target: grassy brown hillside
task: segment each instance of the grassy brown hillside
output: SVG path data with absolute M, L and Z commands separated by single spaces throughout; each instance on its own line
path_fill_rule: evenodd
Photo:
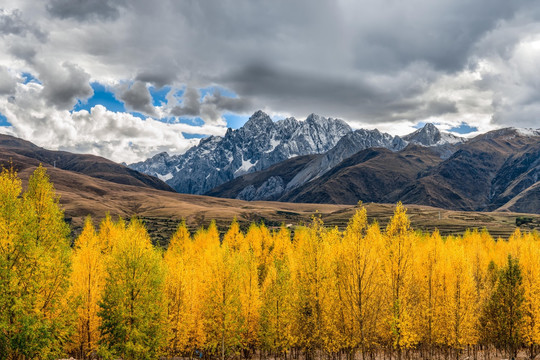
M 417 178 L 418 174 L 436 165 L 442 161 L 438 155 L 432 149 L 415 145 L 410 145 L 405 149 L 397 153 L 383 148 L 372 148 L 361 151 L 343 161 L 323 176 L 293 190 L 280 199 L 284 201 L 328 203 L 341 204 L 355 204 L 359 199 L 375 202 L 393 202 L 396 194 Z
M 185 219 L 190 230 L 194 231 L 201 226 L 207 226 L 212 219 L 216 220 L 219 229 L 224 230 L 236 216 L 242 226 L 246 227 L 252 222 L 264 221 L 268 226 L 295 225 L 308 222 L 313 214 L 318 212 L 327 225 L 343 228 L 356 209 L 353 205 L 304 204 L 276 202 L 249 202 L 204 196 L 180 194 L 127 185 L 118 184 L 69 171 L 52 168 L 47 169 L 60 197 L 60 201 L 65 210 L 66 217 L 71 223 L 75 233 L 79 232 L 86 216 L 91 215 L 97 223 L 107 212 L 114 216 L 120 216 L 126 218 L 137 216 L 144 220 L 155 242 L 165 243 L 182 219 Z M 436 227 L 444 234 L 455 234 L 462 233 L 468 228 L 487 228 L 493 236 L 507 237 L 514 230 L 516 217 L 524 215 L 510 212 L 471 212 L 443 210 L 427 206 L 407 205 L 412 225 L 415 229 L 433 231 Z M 378 221 L 383 228 L 392 216 L 395 204 L 366 203 L 370 221 Z M 36 167 L 28 166 L 20 169 L 20 176 L 26 180 Z M 526 215 L 533 218 L 533 228 L 540 230 L 540 215 Z
M 45 165 L 60 198 L 60 202 L 65 210 L 66 219 L 71 223 L 74 234 L 78 234 L 87 215 L 91 215 L 97 224 L 108 213 L 126 218 L 137 216 L 145 222 L 154 241 L 161 244 L 165 244 L 182 219 L 185 219 L 190 230 L 194 231 L 201 226 L 207 226 L 211 220 L 216 220 L 219 229 L 223 231 L 235 217 L 244 228 L 252 222 L 262 222 L 274 228 L 283 224 L 293 227 L 298 224 L 309 222 L 312 215 L 318 212 L 327 225 L 343 228 L 356 209 L 355 205 L 308 204 L 276 202 L 251 202 L 205 196 L 181 194 L 158 190 L 147 187 L 121 184 L 93 177 L 73 171 L 60 169 Z M 516 218 L 524 215 L 510 212 L 468 212 L 443 210 L 427 206 L 407 205 L 413 229 L 433 231 L 436 227 L 444 234 L 453 234 L 462 233 L 468 228 L 487 228 L 493 236 L 506 237 L 514 231 Z M 2 153 L 0 161 L 4 166 L 8 166 L 9 157 L 25 183 L 40 161 L 13 153 Z M 393 213 L 395 204 L 366 203 L 370 221 L 378 221 L 383 228 Z M 540 229 L 540 215 L 525 215 L 532 218 L 532 224 L 523 227 Z
M 54 151 L 45 149 L 37 146 L 27 141 L 7 135 L 0 134 L 0 162 L 7 162 L 12 158 L 17 158 L 20 165 L 21 164 L 35 165 L 40 163 L 61 169 L 79 173 L 93 177 L 121 184 L 145 187 L 168 191 L 174 191 L 171 187 L 164 182 L 154 177 L 144 174 L 112 161 L 99 156 L 84 154 L 78 154 L 62 151 Z

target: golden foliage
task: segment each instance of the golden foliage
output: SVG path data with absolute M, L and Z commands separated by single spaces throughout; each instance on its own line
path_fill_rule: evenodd
M 377 223 L 368 223 L 366 210 L 360 206 L 344 231 L 325 227 L 320 217 L 314 216 L 312 222 L 291 232 L 285 227 L 272 230 L 261 224 L 252 224 L 245 233 L 235 219 L 222 238 L 214 222 L 192 235 L 183 221 L 172 237 L 166 252 L 154 247 L 142 223 L 134 218 L 128 223 L 121 219 L 114 222 L 108 214 L 96 231 L 89 217 L 70 250 L 66 224 L 55 193 L 44 168 L 39 167 L 31 178 L 25 192 L 14 169 L 3 169 L 0 177 L 0 358 L 50 358 L 60 356 L 62 349 L 79 358 L 91 357 L 137 359 L 186 356 L 218 358 L 296 355 L 312 358 L 325 354 L 362 354 L 363 358 L 383 352 L 398 356 L 416 351 L 426 358 L 433 358 L 436 351 L 444 351 L 444 356 L 496 345 L 485 329 L 482 315 L 495 296 L 501 296 L 501 271 L 510 255 L 521 272 L 518 293 L 524 296 L 516 312 L 519 316 L 518 342 L 532 358 L 540 352 L 540 236 L 536 233 L 515 232 L 508 240 L 494 239 L 485 231 L 468 231 L 462 236 L 443 237 L 437 232 L 426 234 L 413 231 L 403 204 L 397 204 L 393 218 L 382 232 Z

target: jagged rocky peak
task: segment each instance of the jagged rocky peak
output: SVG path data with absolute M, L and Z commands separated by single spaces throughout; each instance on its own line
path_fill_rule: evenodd
M 321 123 L 327 120 L 323 117 L 314 113 L 311 113 L 306 119 L 307 122 Z
M 201 140 L 198 145 L 188 150 L 185 154 L 173 156 L 165 161 L 156 161 L 150 159 L 142 163 L 129 165 L 133 168 L 167 178 L 167 183 L 180 192 L 202 194 L 214 187 L 243 174 L 261 170 L 281 161 L 298 156 L 325 152 L 334 147 L 341 138 L 352 130 L 345 122 L 312 114 L 304 121 L 299 121 L 293 118 L 289 118 L 275 122 L 264 111 L 260 110 L 252 115 L 242 128 L 237 130 L 229 129 L 223 137 L 212 136 Z
M 299 121 L 295 118 L 293 117 L 290 117 L 283 119 L 276 122 L 277 127 L 281 130 L 280 131 L 288 133 L 292 133 L 295 129 L 297 129 L 299 125 Z
M 269 115 L 262 111 L 263 110 L 258 110 L 252 115 L 244 125 L 243 128 L 246 129 L 251 129 L 258 130 L 258 129 L 273 125 L 273 122 Z
M 431 123 L 427 123 L 421 128 L 410 134 L 403 137 L 403 139 L 411 143 L 414 143 L 426 146 L 431 146 L 437 144 L 441 139 L 441 133 L 435 125 Z
M 404 140 L 410 143 L 425 146 L 437 146 L 449 144 L 456 144 L 465 142 L 467 140 L 465 138 L 459 137 L 452 134 L 440 131 L 435 125 L 431 123 L 427 123 L 421 128 L 410 134 L 402 137 Z
M 312 124 L 325 128 L 330 126 L 335 127 L 340 127 L 345 128 L 349 131 L 347 132 L 352 131 L 352 130 L 348 124 L 344 121 L 340 119 L 331 118 L 331 117 L 327 118 L 317 114 L 313 113 L 306 118 L 305 122 L 309 124 Z

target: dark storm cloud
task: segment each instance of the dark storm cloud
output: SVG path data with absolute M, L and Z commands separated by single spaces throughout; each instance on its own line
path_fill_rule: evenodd
M 210 105 L 214 106 L 217 110 L 222 111 L 228 111 L 242 113 L 250 110 L 252 106 L 251 100 L 244 98 L 235 98 L 223 96 L 219 90 L 215 90 L 211 95 L 206 95 L 203 100 L 203 104 Z
M 43 95 L 47 103 L 59 109 L 64 109 L 69 110 L 76 104 L 78 100 L 84 100 L 92 96 L 93 90 L 89 83 L 90 75 L 77 65 L 69 62 L 64 62 L 61 66 L 57 66 L 50 64 L 41 64 L 37 65 L 39 72 L 39 79 L 43 84 Z
M 182 99 L 182 105 L 175 106 L 171 111 L 171 115 L 180 117 L 185 116 L 199 116 L 201 107 L 200 98 L 201 97 L 200 93 L 196 88 L 188 87 L 184 92 Z
M 395 70 L 414 62 L 424 62 L 437 70 L 453 72 L 461 69 L 466 66 L 476 43 L 489 31 L 496 27 L 502 20 L 512 18 L 517 10 L 527 3 L 532 4 L 530 0 L 507 1 L 503 0 L 492 0 L 469 1 L 459 0 L 455 1 L 425 1 L 379 2 L 368 11 L 368 15 L 375 10 L 377 14 L 364 25 L 360 24 L 354 31 L 357 39 L 354 43 L 354 63 L 356 67 L 365 70 L 384 71 Z
M 457 104 L 453 101 L 445 100 L 441 100 L 443 101 L 432 101 L 427 104 L 426 109 L 428 114 L 435 115 L 442 115 L 452 113 L 457 113 L 458 111 Z
M 206 121 L 213 123 L 218 122 L 223 112 L 229 112 L 244 113 L 253 110 L 251 101 L 244 98 L 235 98 L 223 96 L 217 89 L 211 94 L 206 95 L 201 101 L 201 94 L 196 88 L 188 87 L 184 92 L 182 99 L 182 104 L 173 107 L 170 113 L 173 116 L 181 117 L 186 116 L 200 116 Z
M 130 86 L 124 84 L 120 86 L 117 92 L 117 96 L 119 100 L 123 101 L 128 109 L 132 111 L 140 112 L 147 115 L 151 116 L 155 116 L 156 114 L 155 110 L 152 104 L 152 97 L 145 83 L 141 81 L 136 81 Z
M 120 15 L 119 9 L 125 5 L 125 1 L 121 0 L 50 0 L 49 4 L 46 7 L 48 12 L 54 17 L 64 19 L 71 18 L 79 21 L 98 20 L 116 20 Z
M 33 62 L 37 54 L 37 51 L 35 47 L 31 45 L 27 44 L 17 43 L 13 43 L 9 48 L 10 53 L 14 55 L 17 59 L 23 60 L 29 63 Z
M 29 33 L 35 36 L 35 38 L 42 42 L 46 40 L 47 34 L 36 25 L 28 22 L 23 19 L 21 10 L 16 9 L 10 12 L 0 8 L 0 35 L 15 35 L 25 37 Z
M 248 2 L 238 1 L 236 7 L 229 1 L 181 2 L 178 6 L 193 31 L 190 46 L 183 53 L 194 53 L 200 59 L 212 59 L 218 53 L 218 70 L 212 75 L 212 62 L 203 72 L 204 60 L 200 65 L 192 62 L 190 68 L 250 99 L 260 107 L 295 113 L 316 112 L 373 122 L 388 120 L 414 120 L 416 116 L 436 116 L 459 111 L 457 105 L 444 98 L 439 105 L 421 97 L 439 77 L 465 70 L 474 65 L 478 42 L 522 9 L 535 5 L 532 1 L 481 0 L 472 2 L 467 0 L 441 1 L 422 0 L 369 2 L 359 1 L 332 2 L 324 0 L 313 7 L 303 1 Z M 376 78 L 381 76 L 396 77 L 396 81 L 379 84 L 366 78 Z M 450 104 L 446 109 L 442 103 Z
M 278 68 L 273 68 L 266 64 L 253 64 L 225 76 L 222 81 L 237 91 L 240 96 L 253 96 L 259 99 L 264 99 L 271 105 L 277 107 L 287 103 L 302 113 L 313 111 L 327 115 L 342 116 L 354 119 L 361 119 L 371 122 L 381 121 L 381 119 L 392 118 L 397 113 L 411 112 L 420 105 L 418 100 L 412 100 L 426 90 L 426 80 L 431 74 L 420 74 L 413 70 L 400 80 L 398 75 L 391 85 L 382 79 L 369 81 L 361 76 L 342 76 Z
M 161 71 L 145 71 L 141 72 L 136 76 L 135 80 L 145 82 L 151 84 L 157 88 L 161 88 L 167 85 L 171 84 L 177 80 L 177 74 L 165 69 Z

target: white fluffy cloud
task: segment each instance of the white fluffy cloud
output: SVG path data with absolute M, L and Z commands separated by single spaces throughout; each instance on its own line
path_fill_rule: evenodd
M 182 153 L 198 141 L 194 139 L 186 139 L 182 133 L 201 133 L 219 135 L 223 135 L 225 128 L 218 126 L 205 125 L 201 127 L 178 123 L 167 123 L 150 118 L 142 119 L 127 113 L 112 112 L 100 105 L 93 107 L 90 112 L 85 110 L 71 112 L 66 110 L 59 110 L 53 107 L 47 106 L 47 101 L 41 94 L 44 90 L 43 85 L 31 82 L 27 84 L 18 83 L 16 90 L 16 95 L 9 100 L 0 103 L 0 112 L 4 113 L 12 126 L 0 128 L 4 132 L 16 135 L 47 148 L 88 153 L 103 156 L 119 162 L 123 161 L 128 163 L 142 160 L 147 157 L 163 151 L 174 153 Z

